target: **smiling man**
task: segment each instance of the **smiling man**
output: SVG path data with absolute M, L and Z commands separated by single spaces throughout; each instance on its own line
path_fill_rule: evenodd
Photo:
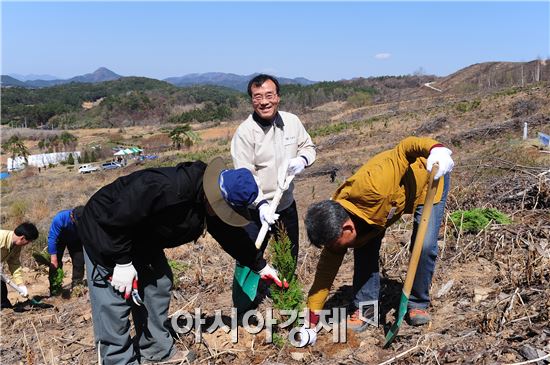
M 274 215 L 270 212 L 269 205 L 273 198 L 278 187 L 283 187 L 286 176 L 297 175 L 314 162 L 316 155 L 315 146 L 300 120 L 296 115 L 278 110 L 280 101 L 279 81 L 271 75 L 260 74 L 249 81 L 248 90 L 251 99 L 254 112 L 240 125 L 232 139 L 231 152 L 235 168 L 245 168 L 251 171 L 259 188 L 259 194 L 254 203 L 255 208 L 252 212 L 252 222 L 245 227 L 251 239 L 255 241 L 263 222 L 273 224 L 278 217 L 283 224 L 292 243 L 292 254 L 295 259 L 298 253 L 298 216 L 293 194 L 293 186 L 292 182 L 283 195 Z M 273 279 L 279 286 L 280 282 L 276 272 L 266 262 L 263 258 L 263 253 L 270 237 L 268 232 L 257 256 L 256 265 L 253 269 L 260 272 L 263 279 Z M 272 231 L 278 234 L 277 226 Z

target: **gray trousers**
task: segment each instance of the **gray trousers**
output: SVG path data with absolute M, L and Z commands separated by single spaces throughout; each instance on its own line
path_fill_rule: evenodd
M 138 273 L 139 292 L 145 304 L 141 306 L 136 306 L 131 299 L 125 300 L 122 294 L 115 290 L 107 280 L 112 274 L 112 269 L 93 264 L 85 251 L 84 255 L 92 312 L 95 341 L 103 365 L 138 364 L 143 360 L 150 361 L 162 361 L 170 358 L 175 353 L 174 340 L 164 324 L 167 319 L 171 293 L 172 279 L 172 273 L 163 251 L 148 253 L 147 264 L 141 263 L 138 258 L 133 258 L 133 264 Z M 130 335 L 130 312 L 132 314 L 136 335 L 133 342 Z

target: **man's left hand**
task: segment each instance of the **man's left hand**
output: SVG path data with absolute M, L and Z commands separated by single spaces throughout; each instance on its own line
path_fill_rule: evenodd
M 303 326 L 299 329 L 300 339 L 298 347 L 302 348 L 303 347 L 310 345 L 314 345 L 316 343 L 317 337 L 317 331 L 313 328 L 307 328 Z
M 427 169 L 430 173 L 434 163 L 439 163 L 439 169 L 437 173 L 434 177 L 435 181 L 436 180 L 450 172 L 451 172 L 454 166 L 454 162 L 451 157 L 452 151 L 445 147 L 434 147 L 431 151 L 427 160 Z
M 261 279 L 275 282 L 276 285 L 281 288 L 288 288 L 288 283 L 285 278 L 284 283 L 279 279 L 277 270 L 276 270 L 268 264 L 266 264 L 266 266 L 261 270 L 259 272 Z
M 292 158 L 289 162 L 288 169 L 287 171 L 289 176 L 293 175 L 297 175 L 299 174 L 305 169 L 306 165 L 306 161 L 301 157 L 294 157 L 296 158 Z

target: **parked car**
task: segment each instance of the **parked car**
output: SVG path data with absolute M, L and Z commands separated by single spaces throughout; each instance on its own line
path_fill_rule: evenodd
M 99 171 L 99 167 L 92 164 L 83 164 L 78 168 L 79 173 L 91 173 L 97 171 Z
M 122 167 L 122 165 L 116 162 L 106 162 L 108 163 L 103 163 L 101 166 L 103 170 L 107 170 L 116 169 Z

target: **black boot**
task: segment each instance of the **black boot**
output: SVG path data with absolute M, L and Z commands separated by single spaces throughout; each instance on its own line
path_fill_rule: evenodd
M 13 306 L 9 300 L 8 298 L 7 289 L 6 283 L 3 281 L 1 281 L 0 291 L 1 295 L 1 299 L 0 306 L 1 309 L 8 308 L 13 308 Z

